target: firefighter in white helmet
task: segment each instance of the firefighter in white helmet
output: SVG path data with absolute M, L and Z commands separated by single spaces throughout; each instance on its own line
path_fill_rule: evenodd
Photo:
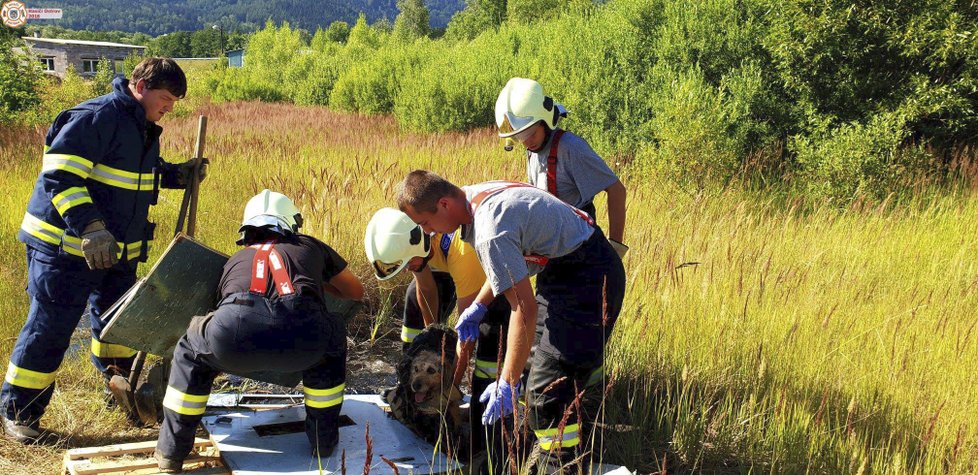
M 412 272 L 413 278 L 406 292 L 401 336 L 405 352 L 413 340 L 425 327 L 434 323 L 445 323 L 453 309 L 457 308 L 459 313 L 473 304 L 486 279 L 475 251 L 470 244 L 459 238 L 457 232 L 439 233 L 429 236 L 402 211 L 390 208 L 384 208 L 377 211 L 368 224 L 364 241 L 366 253 L 378 279 L 385 280 L 393 277 L 406 268 Z M 480 325 L 460 330 L 460 336 L 469 340 L 476 340 L 475 365 L 471 380 L 474 409 L 470 411 L 470 425 L 477 428 L 486 406 L 476 400 L 497 377 L 499 348 L 505 345 L 511 308 L 505 297 L 501 295 L 485 306 L 485 316 Z M 473 453 L 487 452 L 487 456 L 497 468 L 505 462 L 501 424 L 487 430 L 472 430 L 470 443 Z M 469 359 L 467 344 L 464 352 L 460 350 L 459 367 L 467 368 Z M 457 384 L 462 374 L 456 374 Z
M 608 212 L 608 238 L 616 252 L 623 258 L 628 249 L 623 240 L 626 211 L 626 189 L 617 176 L 583 138 L 561 129 L 557 125 L 559 120 L 567 115 L 566 109 L 545 94 L 541 85 L 532 79 L 512 78 L 507 83 L 498 96 L 495 106 L 495 117 L 499 136 L 507 140 L 507 150 L 511 150 L 512 140 L 521 142 L 526 149 L 528 182 L 547 191 L 595 218 L 594 197 L 601 191 L 607 192 Z
M 360 300 L 363 296 L 363 286 L 342 257 L 328 245 L 313 237 L 299 233 L 303 218 L 292 200 L 284 195 L 265 189 L 246 204 L 238 244 L 245 246 L 227 261 L 218 289 L 220 300 L 215 310 L 206 316 L 195 317 L 174 350 L 171 372 L 163 403 L 164 417 L 155 454 L 161 471 L 168 473 L 180 471 L 184 460 L 191 450 L 197 426 L 202 418 L 214 378 L 222 372 L 245 374 L 259 371 L 302 372 L 306 419 L 305 429 L 314 457 L 327 457 L 338 443 L 339 416 L 343 401 L 346 357 L 346 334 L 343 319 L 329 313 L 325 305 L 324 292 L 338 298 Z

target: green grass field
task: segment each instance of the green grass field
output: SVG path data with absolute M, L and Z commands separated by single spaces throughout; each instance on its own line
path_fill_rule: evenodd
M 736 191 L 688 192 L 664 182 L 634 181 L 621 169 L 629 194 L 626 267 L 629 281 L 625 307 L 611 341 L 605 446 L 608 460 L 647 472 L 971 473 L 978 469 L 978 334 L 978 263 L 978 196 L 970 190 L 932 193 L 904 205 L 844 209 Z M 519 153 L 504 153 L 490 130 L 422 136 L 402 132 L 392 118 L 335 113 L 322 108 L 280 104 L 234 103 L 199 106 L 210 122 L 206 152 L 213 162 L 202 190 L 197 236 L 215 248 L 231 253 L 244 201 L 265 187 L 290 195 L 304 211 L 307 232 L 328 242 L 350 261 L 353 269 L 368 285 L 371 310 L 378 321 L 394 318 L 382 311 L 407 281 L 377 286 L 361 249 L 365 224 L 375 209 L 391 205 L 395 186 L 413 168 L 428 168 L 462 185 L 490 179 L 524 179 L 525 166 Z M 65 360 L 45 425 L 64 437 L 57 447 L 25 448 L 0 440 L 0 473 L 49 473 L 58 471 L 63 448 L 155 438 L 154 431 L 125 429 L 121 414 L 102 409 L 99 380 L 83 355 Z M 6 191 L 0 198 L 0 293 L 0 351 L 4 364 L 26 314 L 24 250 L 14 237 L 39 168 L 44 130 L 0 129 L 0 170 L 6 177 Z M 185 114 L 164 120 L 164 159 L 180 162 L 192 153 L 197 116 Z M 152 212 L 158 228 L 154 259 L 164 247 L 179 207 L 181 192 L 167 191 Z M 606 222 L 601 201 L 598 221 Z

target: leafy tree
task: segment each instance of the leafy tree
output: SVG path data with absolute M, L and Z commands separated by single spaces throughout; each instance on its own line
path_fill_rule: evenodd
M 333 21 L 325 31 L 326 39 L 333 42 L 340 43 L 345 43 L 350 35 L 350 27 L 348 23 L 344 21 Z
M 400 12 L 394 23 L 393 36 L 401 42 L 409 42 L 419 38 L 427 36 L 430 32 L 429 12 L 423 0 L 398 0 L 397 4 Z
M 164 34 L 154 39 L 149 46 L 149 53 L 154 56 L 175 57 L 192 57 L 193 51 L 191 42 L 192 38 L 192 33 L 187 31 L 175 31 L 175 32 Z
M 497 27 L 506 19 L 507 7 L 507 0 L 468 0 L 465 9 L 453 16 L 448 25 L 445 36 L 450 39 L 456 40 L 463 39 L 468 40 L 474 38 L 483 32 Z
M 380 33 L 369 25 L 364 14 L 361 14 L 350 32 L 348 39 L 348 44 L 375 48 L 380 45 Z
M 507 0 L 506 5 L 506 16 L 509 22 L 524 23 L 531 23 L 535 21 L 555 18 L 564 12 L 575 9 L 584 9 L 592 6 L 591 0 Z
M 221 34 L 220 30 L 211 28 L 205 28 L 192 33 L 190 43 L 191 49 L 191 53 L 189 57 L 217 57 L 223 54 L 222 48 L 223 48 Z
M 96 73 L 92 80 L 91 90 L 93 95 L 97 96 L 106 94 L 111 91 L 111 83 L 116 74 L 115 73 L 113 62 L 104 57 L 101 57 L 96 66 Z
M 249 35 L 240 31 L 235 30 L 226 35 L 225 42 L 225 51 L 244 49 L 247 44 Z
M 38 90 L 44 79 L 38 62 L 20 52 L 16 52 L 12 49 L 18 46 L 19 40 L 10 35 L 2 35 L 0 39 L 0 123 L 10 123 L 16 121 L 18 114 L 29 110 L 39 105 L 40 99 Z

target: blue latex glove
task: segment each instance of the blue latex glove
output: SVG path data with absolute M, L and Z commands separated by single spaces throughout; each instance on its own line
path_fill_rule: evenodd
M 479 335 L 479 325 L 487 311 L 487 307 L 479 302 L 474 302 L 461 314 L 455 327 L 461 340 L 466 342 L 475 341 Z
M 493 424 L 501 418 L 509 415 L 514 412 L 515 405 L 520 396 L 520 387 L 519 382 L 514 386 L 505 380 L 501 379 L 490 384 L 479 398 L 480 402 L 487 405 L 482 417 L 482 423 L 487 426 Z

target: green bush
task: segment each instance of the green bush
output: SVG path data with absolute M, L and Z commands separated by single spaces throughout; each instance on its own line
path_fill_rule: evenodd
M 4 36 L 0 38 L 0 124 L 17 122 L 21 121 L 20 115 L 30 111 L 39 105 L 41 100 L 40 89 L 44 81 L 38 63 L 29 57 L 14 52 L 12 48 L 19 43 L 18 39 L 12 37 Z
M 821 135 L 795 137 L 788 145 L 796 155 L 804 185 L 810 192 L 844 203 L 865 196 L 880 198 L 913 184 L 913 180 L 928 168 L 931 159 L 921 146 L 904 144 L 910 134 L 905 118 L 895 114 L 882 114 L 870 120 L 867 124 L 856 122 L 829 129 Z
M 330 105 L 338 109 L 368 113 L 389 113 L 393 111 L 396 97 L 399 93 L 402 79 L 415 75 L 419 64 L 427 56 L 427 50 L 421 47 L 387 46 L 373 53 L 368 59 L 356 62 L 340 75 L 336 82 L 330 98 Z
M 100 96 L 111 92 L 112 88 L 112 81 L 116 75 L 113 62 L 103 57 L 98 62 L 96 66 L 96 73 L 92 79 L 91 88 L 93 96 Z
M 726 182 L 747 170 L 769 179 L 802 180 L 801 189 L 839 199 L 856 194 L 882 195 L 906 177 L 943 171 L 951 150 L 978 140 L 978 11 L 966 0 L 894 0 L 857 4 L 836 0 L 612 0 L 604 4 L 580 0 L 472 0 L 451 21 L 443 39 L 431 40 L 381 22 L 371 26 L 362 15 L 344 38 L 342 26 L 318 31 L 308 47 L 298 32 L 270 24 L 252 38 L 246 68 L 226 71 L 214 88 L 217 99 L 285 100 L 366 113 L 394 113 L 402 127 L 419 131 L 459 130 L 493 124 L 495 95 L 511 76 L 540 80 L 549 96 L 568 107 L 571 116 L 561 125 L 583 136 L 605 158 L 702 186 L 711 181 Z M 766 157 L 758 167 L 755 157 Z
M 74 106 L 95 96 L 92 89 L 92 83 L 79 76 L 71 65 L 69 65 L 64 76 L 60 81 L 52 80 L 45 81 L 40 90 L 40 101 L 38 105 L 23 116 L 22 122 L 30 124 L 44 126 L 50 124 L 61 111 Z
M 493 123 L 493 108 L 497 94 L 512 74 L 514 42 L 518 42 L 515 35 L 505 33 L 500 35 L 483 35 L 463 47 L 451 48 L 439 48 L 433 45 L 427 60 L 413 75 L 402 78 L 400 91 L 395 100 L 394 111 L 400 123 L 410 129 L 424 131 L 462 130 Z

